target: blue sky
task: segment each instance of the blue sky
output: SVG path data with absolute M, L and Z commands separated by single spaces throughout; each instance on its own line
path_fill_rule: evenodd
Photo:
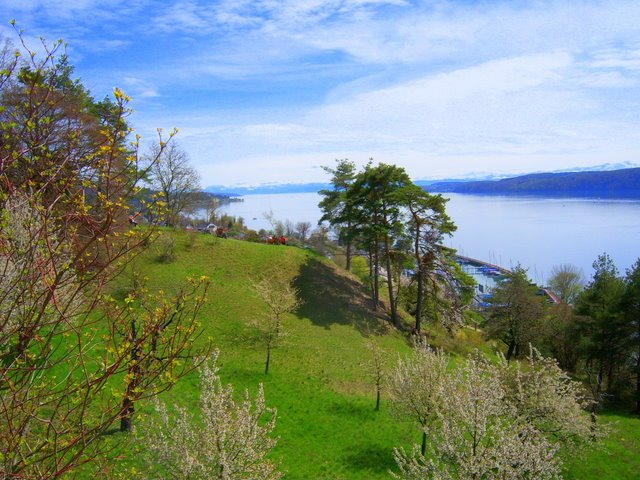
M 443 1 L 375 0 L 110 0 L 0 0 L 0 35 L 16 40 L 8 20 L 15 19 L 30 44 L 36 46 L 40 35 L 49 40 L 64 38 L 76 73 L 98 99 L 118 86 L 133 98 L 132 126 L 150 143 L 157 128 L 179 128 L 177 140 L 202 176 L 202 186 L 323 181 L 327 178 L 319 165 L 332 165 L 335 158 L 348 158 L 362 165 L 369 159 L 402 165 L 414 179 L 460 177 L 482 173 L 514 174 L 616 163 L 640 166 L 640 2 L 636 0 Z

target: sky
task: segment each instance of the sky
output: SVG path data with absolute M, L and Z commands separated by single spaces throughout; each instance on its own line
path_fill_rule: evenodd
M 329 178 L 320 167 L 346 157 L 363 166 L 369 159 L 403 166 L 413 179 L 465 178 L 487 174 L 508 175 L 616 164 L 640 167 L 640 0 L 610 0 L 252 0 L 0 0 L 0 37 L 18 40 L 10 21 L 14 18 L 31 48 L 37 49 L 42 36 L 50 43 L 63 38 L 76 74 L 97 99 L 119 87 L 132 98 L 130 122 L 146 148 L 157 136 L 156 129 L 179 129 L 176 140 L 200 174 L 202 186 L 322 182 Z

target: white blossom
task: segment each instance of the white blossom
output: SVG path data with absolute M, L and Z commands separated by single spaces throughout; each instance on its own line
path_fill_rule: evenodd
M 430 479 L 438 480 L 451 479 L 533 479 L 540 480 L 561 478 L 561 463 L 557 454 L 562 447 L 592 438 L 596 430 L 583 410 L 586 405 L 579 384 L 569 379 L 552 359 L 546 359 L 533 349 L 526 366 L 511 366 L 502 358 L 495 364 L 479 353 L 472 354 L 458 367 L 442 370 L 448 359 L 443 353 L 419 347 L 414 357 L 400 362 L 393 374 L 392 383 L 396 390 L 393 400 L 398 411 L 412 414 L 408 406 L 419 405 L 415 399 L 422 399 L 422 420 L 420 424 L 426 441 L 421 449 L 416 444 L 408 454 L 402 447 L 393 452 L 400 473 L 392 473 L 393 478 L 407 480 Z
M 158 420 L 151 420 L 147 428 L 136 434 L 145 442 L 150 455 L 150 463 L 154 472 L 152 478 L 246 480 L 278 480 L 282 475 L 275 461 L 266 458 L 278 439 L 270 436 L 275 426 L 276 410 L 266 407 L 262 384 L 253 403 L 245 390 L 242 402 L 236 402 L 233 397 L 233 386 L 221 384 L 215 364 L 216 354 L 212 361 L 203 363 L 200 369 L 201 394 L 200 399 L 200 415 L 195 417 L 181 407 L 174 407 L 175 415 L 170 415 L 165 405 L 156 400 Z

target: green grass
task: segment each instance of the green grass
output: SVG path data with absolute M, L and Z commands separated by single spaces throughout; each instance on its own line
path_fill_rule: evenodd
M 620 411 L 605 411 L 600 414 L 599 421 L 606 425 L 611 431 L 598 448 L 584 452 L 580 455 L 569 457 L 565 462 L 568 471 L 567 478 L 584 479 L 630 480 L 640 478 L 640 417 Z
M 168 264 L 155 261 L 153 252 L 137 261 L 135 268 L 149 277 L 151 286 L 169 291 L 179 288 L 180 280 L 188 276 L 208 275 L 212 280 L 207 303 L 200 316 L 206 334 L 220 350 L 219 364 L 222 381 L 233 383 L 238 393 L 247 388 L 254 395 L 259 383 L 263 382 L 268 405 L 278 409 L 276 433 L 280 439 L 272 455 L 280 460 L 288 479 L 330 478 L 361 479 L 388 478 L 388 470 L 393 467 L 392 450 L 397 444 L 407 445 L 420 437 L 414 426 L 391 420 L 385 406 L 375 413 L 375 391 L 372 381 L 366 375 L 364 364 L 371 355 L 366 346 L 369 337 L 374 337 L 389 355 L 390 364 L 399 354 L 410 352 L 405 337 L 392 330 L 381 312 L 372 312 L 369 298 L 359 281 L 339 270 L 330 262 L 305 249 L 218 239 L 201 234 L 191 246 L 187 235 L 177 234 L 176 259 Z M 300 292 L 302 303 L 299 310 L 285 319 L 286 338 L 273 352 L 269 376 L 264 374 L 265 348 L 256 336 L 252 323 L 265 312 L 263 303 L 251 289 L 252 282 L 277 275 L 290 279 Z M 180 403 L 191 409 L 197 408 L 197 375 L 190 375 L 162 397 L 170 403 Z M 142 413 L 151 411 L 141 403 Z M 126 286 L 126 273 L 121 283 Z
M 356 278 L 343 272 L 330 262 L 305 249 L 219 239 L 199 234 L 194 240 L 183 233 L 176 233 L 176 260 L 170 263 L 157 263 L 152 253 L 138 260 L 135 267 L 149 277 L 152 286 L 170 291 L 179 288 L 180 280 L 190 275 L 208 275 L 212 281 L 207 303 L 200 314 L 205 333 L 220 350 L 219 364 L 222 381 L 234 384 L 237 392 L 247 389 L 254 395 L 260 382 L 264 383 L 267 404 L 278 409 L 276 432 L 280 439 L 272 457 L 279 459 L 288 479 L 389 479 L 388 471 L 394 468 L 392 449 L 396 446 L 409 446 L 420 439 L 420 433 L 414 425 L 400 422 L 389 415 L 383 394 L 382 410 L 375 412 L 375 389 L 364 365 L 371 356 L 365 345 L 373 337 L 388 354 L 390 364 L 410 350 L 405 336 L 392 329 L 381 313 L 372 311 L 367 293 Z M 600 449 L 567 459 L 567 479 L 640 478 L 640 419 L 612 413 L 603 414 L 603 422 L 616 422 L 615 429 Z M 299 290 L 303 303 L 296 313 L 285 320 L 286 339 L 273 353 L 269 376 L 264 374 L 265 348 L 256 336 L 252 323 L 264 312 L 264 304 L 251 290 L 252 281 L 279 275 L 291 280 Z M 431 332 L 430 340 L 460 354 L 479 348 L 489 353 L 493 349 L 476 330 L 461 331 L 454 339 L 438 329 Z M 197 376 L 193 374 L 178 383 L 163 399 L 196 410 L 198 397 Z M 139 404 L 143 413 L 150 411 L 148 404 Z M 120 462 L 123 470 L 130 468 L 131 462 Z

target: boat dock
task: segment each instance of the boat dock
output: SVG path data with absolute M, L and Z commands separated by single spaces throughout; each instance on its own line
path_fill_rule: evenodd
M 476 289 L 476 303 L 480 306 L 489 306 L 488 300 L 491 298 L 491 291 L 501 281 L 512 272 L 504 267 L 467 256 L 456 255 L 456 259 L 463 269 L 464 272 L 473 277 L 477 284 Z M 560 303 L 559 299 L 551 292 L 547 289 L 536 285 L 540 295 L 544 295 L 547 299 L 549 303 Z
M 456 255 L 459 264 L 463 265 L 467 265 L 486 271 L 491 274 L 506 275 L 510 274 L 511 271 L 503 267 L 470 257 L 460 255 Z

